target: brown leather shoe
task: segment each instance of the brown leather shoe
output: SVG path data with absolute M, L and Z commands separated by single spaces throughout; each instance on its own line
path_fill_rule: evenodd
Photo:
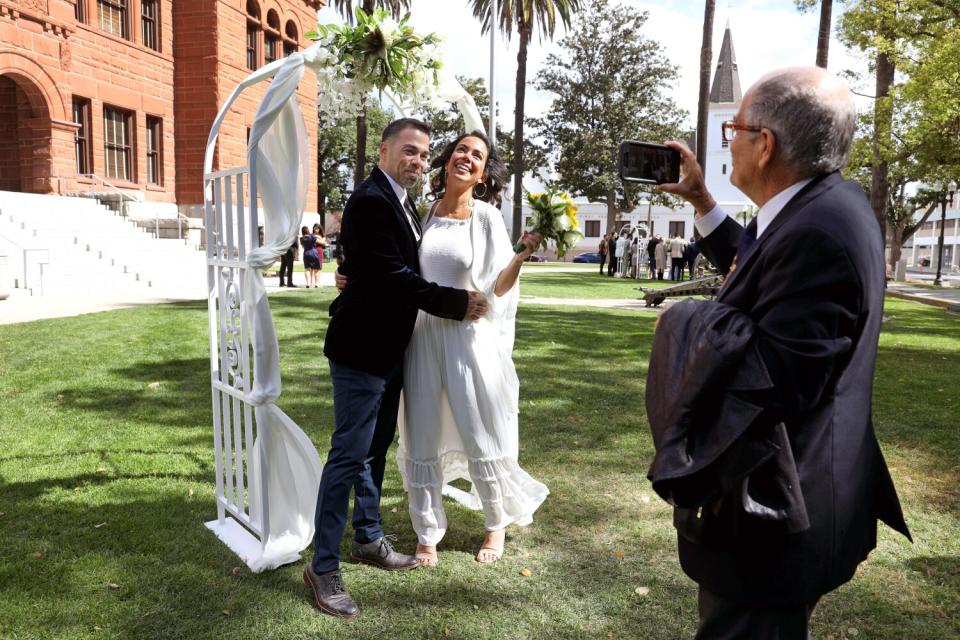
M 344 587 L 339 569 L 334 571 L 318 575 L 313 570 L 309 563 L 305 568 L 303 574 L 304 583 L 310 588 L 314 604 L 320 611 L 333 616 L 344 618 L 355 618 L 360 614 L 360 610 Z
M 394 550 L 390 539 L 394 536 L 383 536 L 378 539 L 368 543 L 358 543 L 355 539 L 352 544 L 351 560 L 358 562 L 375 566 L 387 570 L 407 570 L 416 568 L 420 565 L 415 556 L 402 554 Z

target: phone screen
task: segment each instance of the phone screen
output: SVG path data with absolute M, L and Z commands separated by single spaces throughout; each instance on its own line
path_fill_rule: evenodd
M 680 162 L 680 154 L 675 150 L 660 144 L 632 141 L 623 141 L 620 146 L 619 163 L 620 179 L 627 181 L 654 184 L 672 183 L 679 182 Z

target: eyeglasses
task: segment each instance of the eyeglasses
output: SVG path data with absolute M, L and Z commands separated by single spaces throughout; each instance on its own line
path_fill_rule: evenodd
M 736 136 L 738 131 L 744 131 L 757 132 L 761 131 L 763 127 L 758 127 L 743 125 L 741 125 L 732 120 L 723 122 L 721 126 L 722 136 L 723 140 L 728 143 L 732 141 Z

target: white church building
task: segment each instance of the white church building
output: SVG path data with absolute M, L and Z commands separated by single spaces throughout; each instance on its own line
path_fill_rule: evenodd
M 742 94 L 731 32 L 728 22 L 725 30 L 710 91 L 707 137 L 706 181 L 708 188 L 718 202 L 731 216 L 754 216 L 756 208 L 729 180 L 732 167 L 730 151 L 721 134 L 722 122 L 733 119 L 741 103 Z M 670 237 L 678 234 L 687 239 L 693 236 L 694 211 L 690 205 L 684 202 L 673 209 L 642 201 L 633 211 L 621 213 L 617 218 L 617 230 L 629 225 L 647 227 L 652 234 Z M 569 259 L 581 253 L 596 251 L 601 237 L 607 233 L 607 209 L 605 203 L 590 203 L 581 198 L 576 199 L 581 230 L 585 237 L 567 257 Z

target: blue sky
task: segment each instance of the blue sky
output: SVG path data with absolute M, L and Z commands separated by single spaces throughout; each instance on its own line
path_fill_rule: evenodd
M 726 23 L 730 22 L 743 91 L 767 71 L 786 66 L 814 64 L 819 13 L 799 14 L 792 0 L 745 0 L 725 4 L 717 3 L 713 47 L 715 65 Z M 621 0 L 626 4 L 648 12 L 649 18 L 645 30 L 648 37 L 661 43 L 669 59 L 679 67 L 679 81 L 668 89 L 677 102 L 691 114 L 691 125 L 695 116 L 698 89 L 699 53 L 703 14 L 703 2 L 664 0 L 655 3 L 638 0 Z M 419 32 L 436 32 L 445 38 L 446 65 L 458 75 L 489 78 L 489 36 L 480 36 L 480 24 L 469 11 L 467 0 L 412 0 L 411 20 Z M 498 123 L 512 129 L 517 46 L 516 38 L 509 42 L 497 36 L 497 79 Z M 553 42 L 538 43 L 535 37 L 529 52 L 526 112 L 528 116 L 544 112 L 550 103 L 550 94 L 534 91 L 532 81 L 549 52 L 561 52 L 557 43 L 562 37 L 562 26 Z M 831 40 L 829 69 L 836 71 L 851 68 L 864 71 L 865 63 L 845 50 L 835 37 Z M 331 9 L 323 9 L 319 15 L 321 22 L 338 22 L 342 19 Z M 841 7 L 834 5 L 834 27 Z

